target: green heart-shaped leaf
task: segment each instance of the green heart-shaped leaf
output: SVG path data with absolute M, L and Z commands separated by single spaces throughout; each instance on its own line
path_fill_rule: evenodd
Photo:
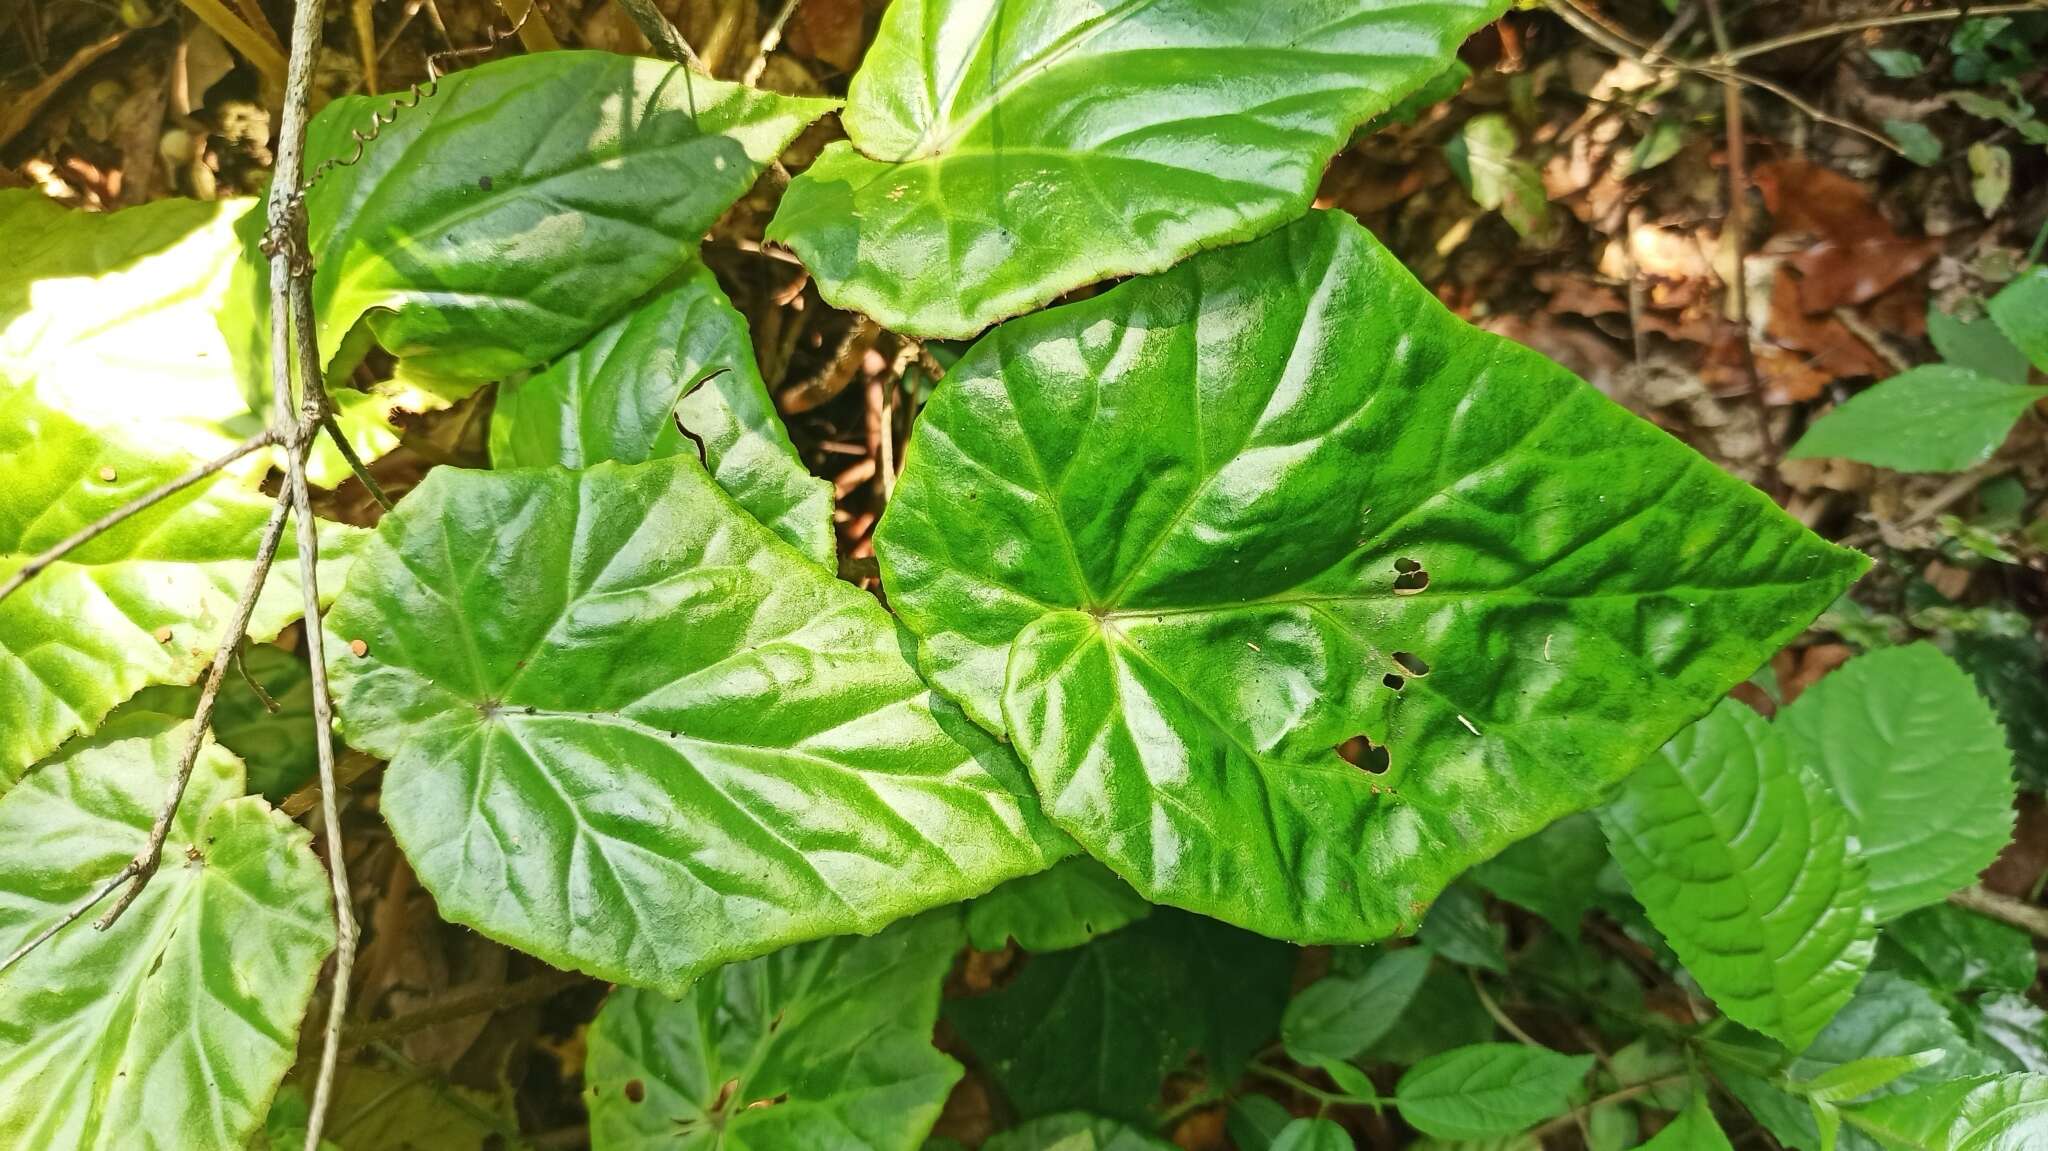
M 379 343 L 424 376 L 482 382 L 552 359 L 580 343 L 677 270 L 703 235 L 797 133 L 836 102 L 781 96 L 710 78 L 680 66 L 604 52 L 569 51 L 510 57 L 447 75 L 420 98 L 345 96 L 330 102 L 308 126 L 308 247 L 318 257 L 312 286 L 322 360 L 346 365 L 345 343 L 363 321 Z M 242 305 L 260 313 L 268 267 L 258 259 L 243 262 L 235 291 Z M 378 117 L 392 120 L 360 151 L 352 133 L 368 133 Z M 261 345 L 242 349 L 256 365 L 268 354 Z
M 1113 276 L 1159 271 L 1200 249 L 1251 239 L 1306 210 L 1323 169 L 1355 129 L 1443 71 L 1466 36 L 1501 15 L 1502 0 L 1036 0 L 896 0 L 850 87 L 843 121 L 851 143 L 831 145 L 789 188 L 768 234 L 796 249 L 833 305 L 870 314 L 890 329 L 960 339 L 1074 288 Z
M 309 848 L 310 836 L 255 797 L 245 797 L 242 767 L 232 756 L 209 744 L 199 757 L 165 845 L 161 869 L 112 929 L 100 933 L 88 922 L 73 923 L 0 977 L 0 1145 L 24 1148 L 240 1147 L 260 1125 L 297 1049 L 300 1022 L 334 937 L 327 877 Z M 88 747 L 49 762 L 0 800 L 0 954 L 10 953 L 58 919 L 141 849 L 177 769 L 190 726 L 180 726 L 154 737 Z
M 810 474 L 796 454 L 760 375 L 744 319 L 733 309 L 709 268 L 693 260 L 671 288 L 619 319 L 540 373 L 499 387 L 489 434 L 494 467 L 557 465 L 579 468 L 607 459 L 630 463 L 682 453 L 699 454 L 717 482 L 757 519 L 829 570 L 836 566 L 831 484 Z
M 1813 536 L 1761 497 L 1538 355 L 1458 322 L 1349 216 L 1318 213 L 1281 233 L 999 328 L 959 361 L 924 411 L 876 543 L 893 606 L 922 638 L 919 661 L 936 686 L 1019 748 L 1051 816 L 1144 895 L 1292 940 L 1366 941 L 1409 929 L 1451 877 L 1560 816 L 1587 806 L 1826 607 L 1866 562 Z M 1374 749 L 1355 767 L 1332 749 L 1364 735 Z
M 840 937 L 803 944 L 708 974 L 676 1001 L 645 990 L 621 989 L 610 997 L 590 1030 L 586 1091 L 593 1151 L 657 1147 L 683 1151 L 783 1151 L 797 1147 L 867 1151 L 916 1151 L 937 1118 L 961 1066 L 931 1046 L 941 984 L 962 941 L 958 913 L 938 912 L 896 925 L 872 938 Z
M 388 759 L 381 810 L 443 915 L 559 965 L 676 994 L 708 968 L 823 935 L 873 931 L 919 910 L 981 894 L 1003 880 L 1041 870 L 1071 848 L 1043 818 L 1015 760 L 924 687 L 904 654 L 909 642 L 873 598 L 835 579 L 750 517 L 687 455 L 640 464 L 482 473 L 439 468 L 381 523 L 329 618 L 337 706 L 351 745 Z

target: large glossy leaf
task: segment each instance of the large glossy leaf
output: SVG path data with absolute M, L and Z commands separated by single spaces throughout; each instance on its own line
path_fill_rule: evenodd
M 1363 941 L 1410 929 L 1450 877 L 1560 816 L 1586 806 L 1819 612 L 1864 564 L 1809 534 L 1764 499 L 1534 353 L 1468 327 L 1449 314 L 1350 217 L 1319 213 L 1273 236 L 997 329 L 957 363 L 925 410 L 876 542 L 892 604 L 921 637 L 920 662 L 937 687 L 1017 745 L 1054 819 L 1146 896 L 1295 940 Z M 1363 733 L 1392 756 L 1383 773 L 1354 767 L 1331 749 Z
M 1932 645 L 1922 643 L 1877 651 L 1857 658 L 1811 687 L 1781 712 L 1776 724 L 1801 763 L 1820 773 L 1848 811 L 1869 875 L 1869 901 L 1882 921 L 1941 901 L 1951 892 L 1969 885 L 1997 856 L 2012 835 L 2015 786 L 2004 730 L 1968 675 Z
M 2048 388 L 2015 384 L 1950 364 L 1917 367 L 1878 384 L 1821 417 L 1787 453 L 1790 458 L 1840 457 L 1914 473 L 1963 471 L 1992 457 L 2016 422 L 2029 408 L 2048 396 Z
M 808 473 L 792 446 L 760 376 L 744 319 L 734 310 L 709 269 L 693 260 L 674 285 L 598 332 L 579 347 L 531 377 L 506 382 L 498 391 L 490 432 L 491 459 L 497 468 L 557 464 L 578 469 L 606 459 L 632 463 L 681 453 L 698 454 L 717 481 L 756 518 L 825 567 L 835 568 L 831 484 Z
M 1537 1047 L 1502 1043 L 1462 1047 L 1428 1058 L 1406 1072 L 1397 1084 L 1395 1098 L 1403 1118 L 1424 1133 L 1446 1139 L 1480 1139 L 1513 1134 L 1567 1111 L 1594 1062 L 1593 1056 L 1572 1056 Z
M 590 1031 L 586 1079 L 593 1151 L 643 1148 L 679 1151 L 917 1151 L 962 1069 L 931 1045 L 941 983 L 962 940 L 959 916 L 947 910 L 907 921 L 870 938 L 840 937 L 798 945 L 706 975 L 677 1002 L 649 990 L 621 989 L 609 998 Z
M 133 906 L 107 933 L 77 922 L 0 977 L 0 1146 L 160 1151 L 239 1147 L 264 1120 L 273 1093 L 294 1059 L 300 1020 L 333 937 L 326 875 L 309 849 L 309 835 L 244 791 L 241 765 L 212 744 L 201 753 L 166 845 L 163 866 Z M 114 873 L 143 845 L 178 764 L 188 728 L 88 748 L 46 764 L 0 801 L 0 954 L 14 951 Z
M 437 468 L 381 525 L 328 618 L 337 704 L 351 745 L 388 759 L 381 810 L 443 915 L 562 966 L 676 993 L 707 968 L 822 935 L 873 931 L 916 911 L 980 894 L 1003 880 L 1042 869 L 1070 848 L 1040 816 L 1018 764 L 950 707 L 934 701 L 904 655 L 908 642 L 873 598 L 837 580 L 744 513 L 688 455 L 640 464 L 482 473 Z
M 1070 1112 L 1037 1119 L 991 1138 L 983 1147 L 983 1151 L 1173 1151 L 1174 1145 L 1153 1137 L 1142 1130 L 1118 1121 L 1076 1112 Z
M 1848 815 L 1814 775 L 1798 766 L 1769 724 L 1732 700 L 1683 733 L 1632 777 L 1600 814 L 1613 852 L 1641 904 L 1690 972 L 1728 1016 L 1797 1050 L 1806 1045 L 1853 995 L 1874 953 L 1875 927 L 1866 897 L 1867 873 L 1850 840 Z
M 1025 950 L 1035 952 L 1057 951 L 1079 946 L 1145 917 L 1152 908 L 1114 874 L 1093 859 L 1077 857 L 1062 861 L 1046 871 L 1010 881 L 971 903 L 966 916 L 969 941 L 978 950 L 995 951 L 1012 941 Z
M 237 602 L 274 500 L 226 476 L 192 486 L 79 548 L 0 602 L 0 793 L 67 738 L 93 729 L 114 707 L 148 684 L 190 683 L 207 667 Z M 5 575 L 99 517 L 190 469 L 193 458 L 119 423 L 92 426 L 41 401 L 32 388 L 0 382 L 0 575 Z M 266 641 L 302 613 L 294 535 L 288 532 L 251 621 L 250 636 Z M 329 523 L 322 528 L 321 591 L 331 597 L 362 531 Z
M 1257 237 L 1305 210 L 1325 165 L 1354 129 L 1442 71 L 1461 41 L 1505 9 L 1499 0 L 1088 0 L 896 0 L 850 87 L 843 120 L 851 142 L 831 146 L 789 188 L 768 235 L 797 249 L 829 301 L 915 334 L 959 338 L 1104 277 L 1163 270 L 1194 251 Z
M 991 995 L 949 1003 L 946 1015 L 1022 1115 L 1032 1117 L 1076 1108 L 1143 1122 L 1159 1097 L 1162 1081 L 1195 1051 L 1202 1051 L 1211 1082 L 1220 1089 L 1236 1079 L 1247 1059 L 1277 1030 L 1292 967 L 1292 953 L 1286 947 L 1215 922 L 1175 912 L 1163 911 L 1081 948 L 1031 956 L 1013 982 Z
M 1894 1151 L 2025 1151 L 2048 1143 L 2048 1075 L 2021 1074 L 1990 1078 L 1964 1079 L 1930 1086 L 1908 1095 L 1889 1097 L 1843 1113 L 1849 1124 L 1873 1136 L 1879 1144 Z
M 319 167 L 357 153 L 352 135 L 392 108 L 394 97 L 345 96 L 330 102 L 309 126 L 306 153 L 317 174 L 306 197 L 310 250 L 318 255 L 313 286 L 320 350 L 333 363 L 359 323 L 421 375 L 480 382 L 550 360 L 577 345 L 679 269 L 702 235 L 804 126 L 834 105 L 831 101 L 785 97 L 715 80 L 676 65 L 601 52 L 551 52 L 494 61 L 444 77 L 415 107 L 402 108 L 353 164 Z M 261 299 L 264 264 L 244 261 L 236 292 L 244 301 Z

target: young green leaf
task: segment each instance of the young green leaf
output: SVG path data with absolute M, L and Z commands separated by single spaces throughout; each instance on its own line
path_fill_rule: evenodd
M 81 546 L 0 602 L 0 794 L 69 737 L 91 731 L 119 704 L 147 685 L 191 683 L 209 665 L 246 580 L 274 500 L 225 474 L 193 485 Z M 0 383 L 0 570 L 11 574 L 33 557 L 91 522 L 191 469 L 196 459 L 138 425 L 122 424 L 118 408 L 101 414 L 104 423 L 91 424 L 43 400 L 36 387 Z M 250 637 L 268 641 L 302 613 L 294 537 L 288 532 L 251 619 Z M 356 546 L 368 533 L 323 522 L 319 581 L 323 596 L 332 596 Z
M 1294 954 L 1286 947 L 1207 919 L 1164 910 L 1084 947 L 1031 957 L 1013 982 L 993 994 L 949 1003 L 946 1016 L 1022 1115 L 1035 1116 L 1077 1108 L 1142 1122 L 1158 1099 L 1163 1079 L 1197 1049 L 1203 1053 L 1212 1084 L 1233 1083 L 1249 1056 L 1273 1037 L 1285 1000 Z
M 2037 265 L 2007 285 L 1990 300 L 1987 309 L 1992 319 L 2014 345 L 2024 351 L 2035 368 L 2048 372 L 2048 266 Z
M 1515 1133 L 1568 1111 L 1594 1061 L 1593 1056 L 1571 1056 L 1541 1048 L 1515 1044 L 1487 1044 L 1458 1048 L 1424 1060 L 1404 1074 L 1397 1085 L 1395 1099 L 1403 1118 L 1423 1133 L 1445 1139 L 1481 1139 Z
M 1540 174 L 1530 162 L 1518 157 L 1519 136 L 1505 115 L 1489 113 L 1473 117 L 1445 148 L 1446 157 L 1456 175 L 1479 207 L 1499 211 L 1520 236 L 1539 239 L 1550 227 L 1550 208 Z
M 983 1151 L 1175 1151 L 1174 1145 L 1119 1121 L 1076 1112 L 1070 1112 L 1037 1119 L 991 1137 L 983 1146 Z
M 1836 1065 L 1808 1080 L 1792 1084 L 1801 1096 L 1827 1103 L 1846 1102 L 1872 1093 L 1891 1085 L 1906 1076 L 1943 1062 L 1948 1054 L 1936 1048 L 1909 1054 L 1867 1057 Z
M 1791 458 L 1844 458 L 1909 472 L 1959 472 L 1989 459 L 2003 442 L 2016 420 L 2048 394 L 2048 388 L 2012 384 L 1952 365 L 1921 366 L 1885 380 L 1820 417 L 1786 455 Z
M 744 513 L 688 455 L 637 464 L 485 473 L 438 468 L 380 526 L 328 620 L 337 706 L 351 744 L 388 760 L 381 812 L 444 916 L 567 967 L 676 994 L 708 968 L 828 934 L 875 930 L 916 911 L 983 893 L 1000 881 L 1042 869 L 1071 848 L 1041 817 L 1016 761 L 929 693 L 904 656 L 905 640 L 873 598 L 834 578 Z
M 1911 912 L 1885 925 L 1880 941 L 1880 956 L 1895 949 L 1912 961 L 1915 978 L 1951 993 L 1990 990 L 2024 991 L 2034 984 L 2039 966 L 2030 934 L 1969 911 L 1945 903 Z
M 1875 930 L 1866 899 L 1866 871 L 1850 845 L 1848 814 L 1815 777 L 1795 764 L 1778 734 L 1761 718 L 1732 700 L 1680 735 L 1629 780 L 1600 814 L 1613 853 L 1646 911 L 1699 983 L 1730 1018 L 1798 1049 L 1804 1047 L 1851 997 L 1873 955 Z
M 1688 1106 L 1654 1138 L 1642 1145 L 1641 1151 L 1733 1151 L 1730 1142 L 1714 1117 L 1705 1091 L 1696 1091 Z
M 1302 214 L 1328 161 L 1359 126 L 1445 70 L 1463 39 L 1501 14 L 1506 0 L 1315 0 L 1277 5 L 1258 0 L 1048 0 L 1031 4 L 960 0 L 903 0 L 891 5 L 852 85 L 843 120 L 850 142 L 832 145 L 789 187 L 767 235 L 796 249 L 833 305 L 871 315 L 889 329 L 959 339 L 1078 287 L 1114 276 L 1161 271 L 1196 251 L 1254 238 Z
M 1789 1064 L 1784 1076 L 1802 1095 L 1822 1094 L 1832 1102 L 1846 1102 L 1874 1090 L 1896 1093 L 1939 1080 L 1989 1073 L 1997 1068 L 1965 1038 L 1942 1003 L 1921 986 L 1896 975 L 1881 972 L 1870 974 L 1853 998 L 1810 1045 Z M 1861 1085 L 1864 1091 L 1846 1090 Z
M 1447 888 L 1426 914 L 1418 934 L 1419 941 L 1450 962 L 1503 974 L 1507 971 L 1505 926 L 1492 921 L 1488 916 L 1484 897 L 1468 885 L 1460 883 Z
M 348 366 L 342 351 L 359 324 L 421 375 L 480 383 L 553 359 L 579 344 L 681 268 L 703 234 L 807 124 L 834 106 L 833 101 L 787 97 L 717 80 L 677 65 L 605 52 L 563 51 L 499 59 L 444 76 L 422 98 L 342 96 L 327 104 L 307 128 L 310 187 L 305 196 L 309 249 L 319 255 L 313 285 L 319 349 L 329 366 Z M 245 259 L 238 269 L 235 294 L 243 302 L 263 299 L 267 264 Z M 366 131 L 379 115 L 394 119 L 359 153 L 353 133 Z M 260 365 L 267 352 L 243 348 Z
M 921 667 L 976 719 L 1014 739 L 1053 818 L 1145 896 L 1294 940 L 1367 941 L 1408 930 L 1452 876 L 1560 816 L 1585 807 L 1821 610 L 1865 563 L 1809 534 L 1761 497 L 1537 355 L 1458 322 L 1349 216 L 1318 213 L 1275 235 L 999 328 L 956 364 L 925 410 L 876 543 L 893 606 L 920 637 Z M 1364 732 L 1391 760 L 1354 767 L 1333 750 Z
M 327 876 L 309 848 L 310 836 L 255 797 L 245 797 L 242 767 L 233 757 L 210 743 L 201 753 L 165 844 L 162 868 L 110 931 L 75 922 L 0 977 L 0 1146 L 98 1151 L 138 1146 L 239 1148 L 263 1124 L 274 1092 L 294 1059 L 300 1022 L 333 936 Z M 142 848 L 174 775 L 190 728 L 181 726 L 154 737 L 86 747 L 51 760 L 0 800 L 0 954 L 10 953 L 63 915 Z
M 1296 1118 L 1282 1129 L 1271 1145 L 1273 1151 L 1355 1151 L 1355 1145 L 1349 1133 L 1341 1126 L 1331 1120 L 1318 1118 Z
M 1350 1059 L 1373 1045 L 1392 1028 L 1414 998 L 1430 969 L 1432 957 L 1428 948 L 1412 947 L 1382 955 L 1363 975 L 1352 977 L 1332 975 L 1311 984 L 1290 1001 L 1281 1021 L 1281 1038 L 1290 1057 L 1301 1063 Z
M 1059 862 L 1046 871 L 1012 880 L 968 904 L 966 925 L 970 944 L 978 950 L 997 951 L 1013 940 L 1025 951 L 1048 952 L 1077 947 L 1145 917 L 1152 908 L 1115 874 L 1092 859 L 1076 856 Z
M 1991 1078 L 1964 1079 L 1932 1085 L 1910 1094 L 1888 1097 L 1842 1112 L 1848 1124 L 1875 1137 L 1882 1146 L 1907 1151 L 2019 1151 L 2048 1144 L 2048 1075 L 2022 1074 Z
M 1577 939 L 1583 916 L 1598 900 L 1598 878 L 1610 859 L 1597 819 L 1589 813 L 1578 813 L 1557 821 L 1531 837 L 1511 845 L 1499 855 L 1473 868 L 1470 879 L 1497 897 L 1542 915 L 1563 938 Z
M 697 454 L 720 485 L 757 519 L 828 570 L 837 569 L 830 483 L 809 474 L 793 447 L 761 377 L 744 320 L 732 306 L 709 269 L 693 259 L 669 289 L 616 320 L 539 373 L 501 384 L 491 418 L 490 449 L 495 468 L 557 464 L 578 469 L 607 459 L 630 463 L 677 454 Z
M 1949 363 L 2009 383 L 2026 384 L 2030 367 L 2026 355 L 2014 345 L 1988 315 L 1966 320 L 1930 304 L 1926 317 L 1928 335 L 1937 352 Z
M 898 924 L 874 937 L 841 937 L 811 942 L 721 969 L 697 981 L 677 1002 L 647 990 L 624 988 L 609 997 L 590 1030 L 585 1092 L 594 1151 L 660 1146 L 681 1151 L 779 1151 L 799 1147 L 861 1148 L 865 1151 L 916 1151 L 935 1121 L 962 1068 L 931 1045 L 941 984 L 962 939 L 958 913 L 943 910 Z
M 2012 834 L 2014 790 L 2011 756 L 1997 718 L 1964 671 L 1932 645 L 1921 643 L 1861 655 L 1814 685 L 1781 711 L 1775 727 L 1798 763 L 1822 776 L 1847 810 L 1869 878 L 1868 901 L 1881 921 L 1942 901 L 1950 892 L 1969 885 L 1995 859 Z

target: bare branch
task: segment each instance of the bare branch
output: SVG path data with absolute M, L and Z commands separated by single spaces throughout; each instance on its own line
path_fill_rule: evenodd
M 765 70 L 769 56 L 780 43 L 785 25 L 801 0 L 784 0 L 782 7 L 760 40 L 756 55 L 740 77 L 743 83 L 751 86 L 757 82 Z
M 469 988 L 450 995 L 412 1012 L 382 1021 L 355 1024 L 346 1029 L 343 1044 L 349 1050 L 376 1043 L 393 1041 L 429 1027 L 483 1013 L 505 1011 L 545 1001 L 570 988 L 593 984 L 591 978 L 578 972 L 552 970 L 508 985 Z
M 1948 898 L 1949 903 L 2029 933 L 2040 939 L 2048 939 L 2048 909 L 2040 906 L 1992 891 L 1981 886 L 1975 886 L 1952 893 Z
M 33 558 L 0 585 L 0 601 L 4 599 L 46 568 L 59 561 L 66 555 L 136 515 L 227 467 L 254 452 L 278 442 L 276 434 L 267 430 L 244 441 L 223 455 L 208 461 L 136 498 L 87 525 Z
M 1799 45 L 1860 31 L 1926 22 L 1943 22 L 2005 14 L 2048 12 L 2048 3 L 2035 0 L 2030 3 L 2010 3 L 1973 6 L 1966 11 L 1957 8 L 1909 12 L 1841 21 L 1796 32 L 1733 49 L 1718 47 L 1710 63 L 1729 64 Z
M 331 411 L 322 409 L 320 423 L 355 476 L 384 511 L 393 511 L 394 504 L 368 469 L 347 439 Z
M 645 37 L 662 56 L 684 64 L 700 72 L 704 70 L 701 60 L 675 27 L 651 0 L 618 0 Z

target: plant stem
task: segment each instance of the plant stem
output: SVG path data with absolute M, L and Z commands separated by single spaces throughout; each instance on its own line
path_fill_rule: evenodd
M 366 466 L 346 437 L 331 411 L 323 409 L 320 419 L 321 426 L 328 435 L 356 478 L 361 482 L 378 505 L 386 512 L 393 510 L 393 502 Z
M 1956 8 L 1900 13 L 1842 21 L 1787 34 L 1733 50 L 1718 46 L 1711 63 L 1729 64 L 1799 45 L 1859 31 L 1918 23 L 1950 21 L 1996 15 L 2032 12 L 2048 12 L 2048 4 L 2037 1 L 2029 3 L 2012 3 L 1972 6 L 1966 11 Z
M 1772 479 L 1778 450 L 1771 424 L 1772 416 L 1756 361 L 1747 287 L 1747 202 L 1746 131 L 1740 83 L 1730 75 L 1722 77 L 1727 148 L 1727 185 L 1728 205 L 1723 228 L 1731 253 L 1730 297 L 1741 337 L 1742 359 L 1757 417 L 1764 451 L 1764 464 L 1760 478 L 1770 495 L 1783 499 Z M 1726 54 L 1731 43 L 1719 0 L 1704 0 L 1709 24 L 1717 49 Z
M 784 0 L 782 7 L 761 38 L 756 54 L 741 76 L 742 82 L 750 86 L 756 83 L 765 70 L 769 56 L 780 43 L 785 25 L 797 7 L 800 0 Z
M 1529 1135 L 1539 1143 L 1545 1136 L 1575 1125 L 1598 1108 L 1632 1099 L 1671 1084 L 1691 1078 L 1691 1072 L 1680 1072 L 1635 1084 L 1588 1102 L 1532 1130 Z
M 446 997 L 418 1010 L 386 1020 L 349 1026 L 344 1032 L 343 1047 L 349 1050 L 399 1039 L 425 1028 L 482 1013 L 502 1011 L 542 1002 L 567 989 L 592 982 L 589 977 L 577 972 L 554 970 L 509 985 L 471 989 Z
M 1267 1064 L 1254 1062 L 1248 1066 L 1249 1073 L 1289 1087 L 1316 1100 L 1320 1103 L 1333 1106 L 1360 1106 L 1378 1108 L 1393 1104 L 1393 1100 L 1376 1097 L 1370 1098 L 1361 1098 L 1319 1088 L 1291 1074 Z
M 1543 1046 L 1512 1020 L 1487 991 L 1476 971 L 1468 971 L 1468 977 L 1477 997 L 1483 1008 L 1498 1025 L 1524 1046 L 1538 1047 Z
M 79 547 L 167 498 L 220 471 L 251 453 L 278 442 L 275 432 L 267 430 L 244 441 L 223 455 L 210 460 L 132 500 L 80 529 L 30 560 L 0 585 L 0 601 L 4 599 L 42 571 Z
M 1981 886 L 1975 886 L 1952 893 L 1947 899 L 1950 903 L 2007 925 L 2030 933 L 2038 938 L 2048 939 L 2048 909 L 1991 891 Z
M 617 0 L 658 53 L 669 59 L 682 63 L 698 71 L 703 71 L 702 62 L 681 34 L 651 0 Z
M 265 91 L 275 93 L 287 70 L 287 62 L 282 52 L 246 21 L 217 0 L 183 0 L 184 4 L 201 22 L 244 56 L 261 76 Z

